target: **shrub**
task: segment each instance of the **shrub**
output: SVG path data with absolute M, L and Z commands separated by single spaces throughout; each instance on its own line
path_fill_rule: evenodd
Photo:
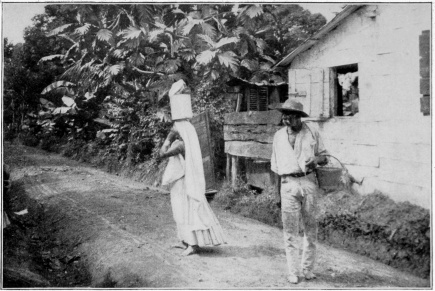
M 39 142 L 39 138 L 37 137 L 33 134 L 28 132 L 24 132 L 19 134 L 19 139 L 23 145 L 27 146 L 34 147 L 38 146 Z

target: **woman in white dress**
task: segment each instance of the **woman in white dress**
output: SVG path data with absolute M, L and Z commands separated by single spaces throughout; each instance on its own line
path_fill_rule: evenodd
M 183 255 L 188 255 L 197 253 L 199 246 L 213 245 L 214 246 L 226 243 L 224 238 L 222 229 L 217 219 L 209 205 L 205 196 L 205 181 L 200 147 L 197 134 L 192 124 L 186 120 L 176 120 L 159 153 L 160 158 L 170 158 L 162 179 L 162 185 L 170 185 L 171 189 L 171 201 L 173 216 L 177 226 L 178 237 L 184 249 Z

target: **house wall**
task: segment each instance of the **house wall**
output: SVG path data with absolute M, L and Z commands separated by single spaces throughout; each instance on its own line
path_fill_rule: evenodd
M 356 189 L 362 193 L 372 193 L 376 188 L 397 201 L 407 201 L 429 209 L 431 202 L 431 118 L 422 114 L 420 108 L 420 69 L 419 38 L 423 30 L 431 29 L 431 3 L 410 3 L 405 4 L 382 4 L 365 6 L 351 15 L 312 48 L 296 57 L 288 69 L 304 69 L 329 68 L 354 63 L 358 63 L 359 79 L 359 113 L 352 117 L 335 117 L 316 122 L 330 153 L 342 161 L 356 178 L 365 177 L 364 183 Z M 329 95 L 312 94 L 310 102 L 316 104 L 316 99 L 324 99 L 328 104 Z

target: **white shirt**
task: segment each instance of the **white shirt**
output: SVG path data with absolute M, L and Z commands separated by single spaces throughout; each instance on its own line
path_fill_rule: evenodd
M 303 123 L 302 129 L 296 136 L 294 148 L 291 145 L 289 141 L 289 134 L 287 130 L 287 126 L 277 131 L 274 136 L 273 143 L 273 149 L 271 159 L 271 170 L 279 175 L 306 172 L 305 163 L 312 157 L 322 154 L 327 154 L 327 153 L 320 135 L 316 129 L 310 127 L 305 123 Z

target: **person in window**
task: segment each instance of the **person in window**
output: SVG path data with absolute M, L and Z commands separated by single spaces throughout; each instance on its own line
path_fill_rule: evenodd
M 318 131 L 301 121 L 301 117 L 309 117 L 303 110 L 303 105 L 292 99 L 288 100 L 274 108 L 282 113 L 282 120 L 285 127 L 277 131 L 274 136 L 271 160 L 271 170 L 276 173 L 276 180 L 278 200 L 281 207 L 286 256 L 289 272 L 288 281 L 294 284 L 298 283 L 299 270 L 298 266 L 300 261 L 304 277 L 308 280 L 316 278 L 313 272 L 316 254 L 317 230 L 316 211 L 316 197 L 320 190 L 318 186 L 314 170 L 317 164 L 327 164 L 326 150 Z M 302 261 L 299 257 L 300 240 L 299 235 L 299 224 L 302 220 L 304 231 Z
M 223 232 L 219 223 L 208 203 L 205 194 L 205 180 L 202 161 L 201 151 L 198 138 L 195 130 L 192 124 L 187 120 L 176 120 L 159 153 L 160 158 L 169 158 L 162 180 L 162 185 L 170 185 L 171 201 L 173 216 L 177 226 L 178 238 L 182 244 L 178 247 L 185 249 L 182 254 L 187 256 L 198 252 L 200 245 L 219 245 L 225 243 Z

